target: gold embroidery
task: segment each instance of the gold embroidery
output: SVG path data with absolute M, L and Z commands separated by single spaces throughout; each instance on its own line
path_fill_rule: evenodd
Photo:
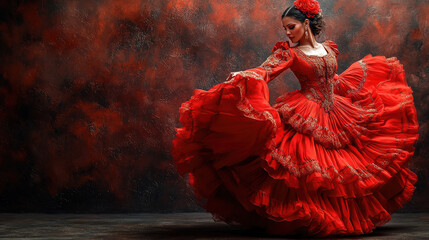
M 245 81 L 240 81 L 236 83 L 236 86 L 239 87 L 240 91 L 241 100 L 237 103 L 236 107 L 246 115 L 244 116 L 257 120 L 261 120 L 261 119 L 270 121 L 271 122 L 273 127 L 273 131 L 271 132 L 276 132 L 278 127 L 276 122 L 274 118 L 270 112 L 269 111 L 259 112 L 253 108 L 249 101 L 245 96 L 246 88 L 245 83 L 247 81 L 243 80 Z M 237 74 L 243 77 L 252 77 L 258 80 L 264 81 L 262 77 L 259 75 L 251 71 L 242 71 Z
M 330 125 L 325 122 L 324 126 L 319 125 L 317 119 L 310 116 L 306 118 L 299 113 L 295 113 L 295 108 L 291 106 L 287 103 L 287 93 L 285 97 L 282 96 L 280 101 L 273 106 L 280 115 L 283 122 L 290 125 L 298 132 L 311 136 L 319 143 L 328 148 L 343 148 L 353 141 L 354 137 L 361 135 L 367 131 L 367 128 L 358 123 L 363 123 L 373 118 L 377 111 L 374 100 L 369 94 L 368 98 L 373 102 L 364 108 L 357 102 L 353 104 L 358 107 L 360 112 L 357 122 L 353 122 L 343 125 L 342 130 L 333 131 L 325 126 Z M 311 93 L 304 96 L 309 99 L 313 99 L 314 97 Z
M 311 159 L 304 162 L 297 162 L 293 160 L 291 156 L 283 151 L 283 149 L 276 149 L 269 153 L 272 158 L 283 166 L 288 172 L 296 177 L 301 177 L 306 176 L 315 172 L 320 173 L 322 177 L 333 180 L 332 179 L 336 178 L 341 184 L 346 180 L 341 173 L 347 170 L 354 175 L 359 177 L 359 180 L 370 178 L 375 176 L 368 172 L 369 169 L 373 169 L 374 172 L 381 171 L 384 169 L 373 163 L 369 164 L 364 167 L 367 169 L 356 169 L 351 166 L 346 166 L 338 170 L 334 166 L 324 167 L 320 166 L 319 162 L 315 159 Z
M 237 75 L 243 77 L 251 77 L 255 79 L 262 80 L 264 80 L 264 78 L 260 75 L 252 71 L 240 71 L 233 75 L 232 72 L 224 83 L 231 83 L 235 81 Z
M 281 48 L 279 48 L 270 55 L 259 67 L 263 68 L 270 77 L 274 68 L 278 67 L 281 64 L 291 59 L 291 57 L 290 50 L 288 49 L 285 50 Z
M 353 135 L 360 135 L 367 130 L 367 129 L 355 123 L 351 123 L 344 125 L 344 130 L 338 133 L 336 133 L 332 130 L 324 126 L 318 125 L 318 119 L 312 117 L 304 118 L 301 114 L 297 113 L 293 113 L 293 108 L 288 104 L 284 104 L 277 109 L 283 121 L 290 125 L 297 131 L 303 134 L 306 134 L 313 137 L 315 141 L 323 145 L 327 148 L 343 148 L 349 144 L 350 144 L 353 138 Z
M 277 125 L 275 120 L 271 113 L 269 111 L 265 111 L 261 114 L 273 124 L 274 129 L 277 129 Z
M 377 88 L 378 87 L 386 82 L 388 82 L 392 80 L 394 76 L 392 75 L 396 75 L 398 74 L 397 70 L 399 70 L 393 66 L 400 65 L 399 62 L 396 57 L 392 57 L 390 58 L 386 58 L 386 62 L 388 65 L 390 72 L 389 77 L 388 79 L 377 84 Z
M 302 52 L 302 50 L 298 49 L 297 54 L 311 65 L 312 65 L 315 72 L 318 80 L 309 89 L 314 98 L 308 98 L 322 105 L 325 111 L 329 113 L 333 105 L 334 98 L 333 87 L 334 78 L 337 66 L 337 62 L 336 60 L 335 53 L 330 47 L 326 41 L 322 45 L 326 46 L 327 54 L 321 57 L 317 56 L 307 55 Z
M 354 89 L 351 89 L 347 90 L 347 94 L 352 94 L 360 90 L 363 86 L 366 80 L 368 67 L 367 68 L 367 64 L 361 59 L 359 62 L 361 66 L 363 72 L 363 76 L 361 81 L 360 81 L 358 86 Z

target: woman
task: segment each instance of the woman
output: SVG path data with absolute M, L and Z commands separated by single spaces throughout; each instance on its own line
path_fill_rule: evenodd
M 282 14 L 282 24 L 291 43 L 283 41 L 277 42 L 267 60 L 259 67 L 230 74 L 227 80 L 206 91 L 196 89 L 191 99 L 180 107 L 182 128 L 177 129 L 176 138 L 173 142 L 172 154 L 181 175 L 189 174 L 189 180 L 201 205 L 217 219 L 232 224 L 262 228 L 271 234 L 297 234 L 323 236 L 370 233 L 376 227 L 384 224 L 391 219 L 391 214 L 411 199 L 418 177 L 406 167 L 415 150 L 413 146 L 418 136 L 418 123 L 411 90 L 407 85 L 402 65 L 397 59 L 369 55 L 354 63 L 340 75 L 336 74 L 338 49 L 334 42 L 317 43 L 314 36 L 322 30 L 323 22 L 319 2 L 312 0 L 298 0 Z M 271 107 L 269 102 L 267 83 L 289 67 L 300 81 L 301 89 L 281 95 Z

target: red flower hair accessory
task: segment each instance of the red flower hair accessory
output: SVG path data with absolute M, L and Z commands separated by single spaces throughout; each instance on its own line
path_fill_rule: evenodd
M 315 0 L 295 0 L 294 3 L 295 8 L 300 10 L 302 12 L 309 18 L 316 16 L 319 12 L 323 12 L 322 11 L 320 8 L 320 3 Z

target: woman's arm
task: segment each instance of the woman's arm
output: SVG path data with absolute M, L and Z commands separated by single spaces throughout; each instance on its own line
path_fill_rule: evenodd
M 262 79 L 268 83 L 280 74 L 291 66 L 293 62 L 293 58 L 288 45 L 287 42 L 279 41 L 274 47 L 270 56 L 258 67 L 239 72 L 233 72 L 232 74 L 234 75 L 250 71 L 262 77 Z

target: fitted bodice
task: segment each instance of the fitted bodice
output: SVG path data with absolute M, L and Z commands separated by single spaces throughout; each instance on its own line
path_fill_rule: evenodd
M 329 40 L 322 43 L 327 53 L 325 56 L 319 56 L 307 55 L 298 48 L 290 48 L 288 43 L 284 41 L 277 42 L 272 51 L 272 54 L 258 67 L 240 73 L 243 75 L 249 74 L 260 75 L 265 81 L 269 82 L 286 69 L 290 68 L 299 80 L 301 87 L 300 91 L 310 100 L 314 101 L 322 105 L 326 112 L 329 112 L 333 104 L 334 100 L 333 86 L 335 81 L 338 76 L 336 73 L 337 69 L 337 58 L 338 52 L 337 45 L 333 42 Z
M 329 111 L 333 103 L 333 84 L 335 75 L 337 68 L 337 64 L 336 55 L 327 42 L 322 43 L 328 54 L 322 56 L 306 55 L 303 51 L 297 48 L 290 48 L 292 58 L 294 58 L 290 68 L 299 80 L 301 87 L 301 91 L 305 94 L 308 99 L 321 103 L 325 111 Z

